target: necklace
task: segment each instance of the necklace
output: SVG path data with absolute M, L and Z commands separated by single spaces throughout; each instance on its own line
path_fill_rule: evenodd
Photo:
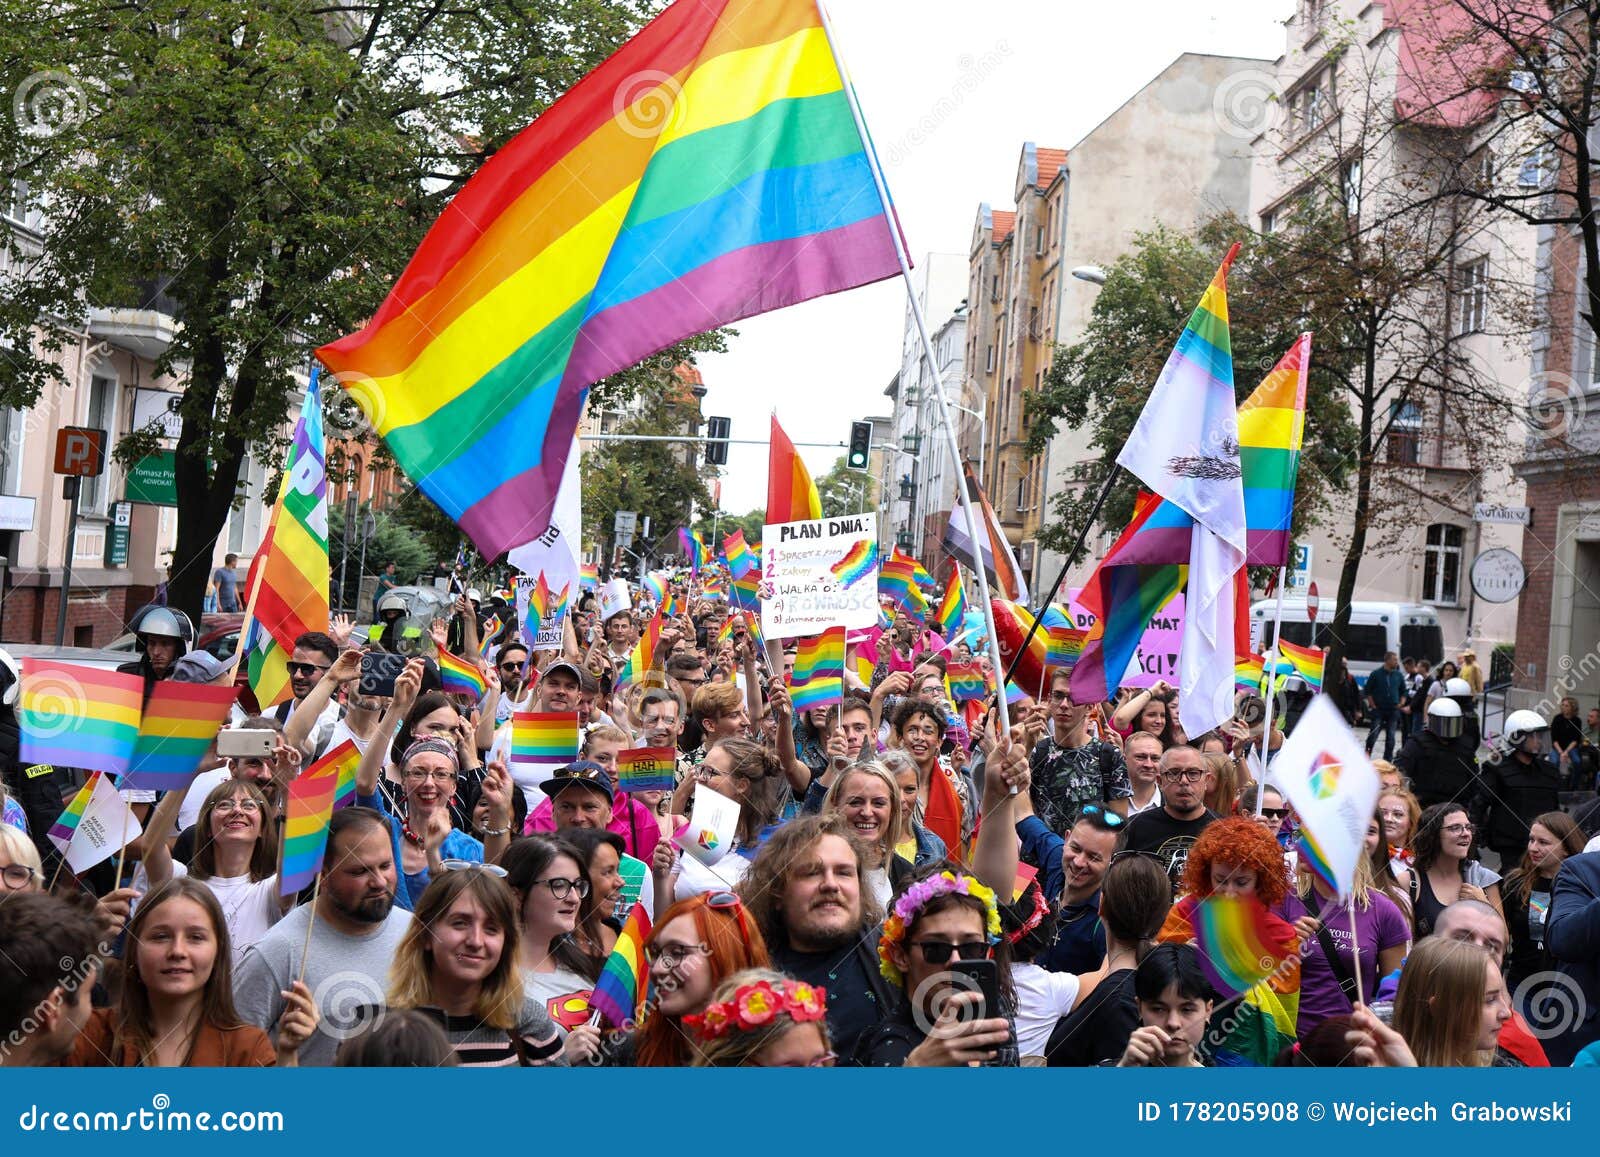
M 408 818 L 402 818 L 402 833 L 405 838 L 413 843 L 420 848 L 424 846 L 424 840 L 411 829 Z

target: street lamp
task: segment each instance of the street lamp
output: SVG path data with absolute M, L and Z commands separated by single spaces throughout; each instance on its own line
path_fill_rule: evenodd
M 1097 265 L 1085 265 L 1076 267 L 1071 270 L 1071 276 L 1080 280 L 1103 286 L 1107 278 L 1105 270 Z

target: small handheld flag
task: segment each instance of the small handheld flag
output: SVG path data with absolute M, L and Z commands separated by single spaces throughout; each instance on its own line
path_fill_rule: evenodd
M 639 748 L 623 751 L 617 755 L 617 788 L 628 793 L 650 791 L 671 791 L 676 785 L 676 761 L 674 748 Z
M 959 703 L 983 700 L 988 693 L 988 684 L 982 668 L 976 663 L 951 663 L 947 665 L 946 676 L 953 701 Z
M 636 902 L 631 910 L 613 950 L 606 962 L 590 996 L 590 1005 L 596 1015 L 613 1028 L 622 1029 L 633 1025 L 638 1021 L 647 987 L 645 981 L 648 971 L 644 948 L 651 931 L 651 923 L 643 905 Z
M 947 640 L 955 638 L 965 617 L 967 605 L 959 578 L 952 577 L 947 585 L 942 599 L 934 615 L 934 620 L 941 635 Z
M 163 681 L 156 683 L 143 714 L 128 773 L 120 780 L 119 789 L 136 788 L 161 791 L 186 790 L 226 719 L 237 696 L 237 687 Z
M 280 895 L 292 895 L 314 883 L 324 861 L 331 817 L 339 785 L 340 769 L 338 762 L 325 757 L 289 783 L 284 823 L 284 841 L 280 874 Z M 341 747 L 354 746 L 347 741 Z
M 1270 975 L 1296 952 L 1297 939 L 1294 927 L 1265 908 L 1258 900 L 1226 894 L 1213 894 L 1199 901 L 1191 918 L 1200 964 L 1213 987 L 1224 1000 L 1245 993 Z
M 576 759 L 579 751 L 578 717 L 576 712 L 518 712 L 513 713 L 510 767 L 514 775 L 518 768 L 542 774 L 571 763 Z
M 355 803 L 356 790 L 356 776 L 361 754 L 352 740 L 346 739 L 301 773 L 300 778 L 330 773 L 335 776 L 336 785 L 333 803 L 333 811 Z
M 96 771 L 48 832 L 73 872 L 82 873 L 116 854 L 124 847 L 142 835 L 142 826 L 113 786 L 109 776 Z
M 818 635 L 799 640 L 794 667 L 789 681 L 790 697 L 796 713 L 839 703 L 842 697 L 845 650 L 845 627 L 830 628 Z
M 444 651 L 439 651 L 437 661 L 441 675 L 442 689 L 447 693 L 464 695 L 476 700 L 481 699 L 487 690 L 487 682 L 475 664 Z

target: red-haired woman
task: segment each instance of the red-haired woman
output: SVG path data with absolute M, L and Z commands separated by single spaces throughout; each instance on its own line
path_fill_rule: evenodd
M 1162 942 L 1188 942 L 1194 939 L 1194 918 L 1200 903 L 1214 896 L 1253 898 L 1272 911 L 1279 910 L 1291 888 L 1282 850 L 1272 835 L 1252 819 L 1240 816 L 1219 820 L 1207 827 L 1189 850 L 1184 877 L 1185 895 L 1174 904 L 1157 938 Z M 1294 1040 L 1294 1015 L 1282 997 L 1298 988 L 1298 973 L 1283 974 L 1279 972 L 1254 986 L 1236 1002 L 1219 1005 L 1206 1042 L 1222 1055 L 1218 1063 L 1270 1065 L 1280 1050 Z M 1301 941 L 1316 934 L 1315 921 L 1308 917 L 1294 923 Z
M 766 944 L 754 919 L 746 912 L 741 901 L 732 892 L 708 892 L 674 903 L 662 916 L 645 946 L 656 997 L 642 1028 L 607 1045 L 604 1051 L 606 1064 L 681 1068 L 693 1062 L 693 1035 L 682 1025 L 683 1017 L 703 1012 L 717 989 L 729 977 L 748 968 L 771 968 Z M 580 1028 L 573 1035 L 594 1031 Z

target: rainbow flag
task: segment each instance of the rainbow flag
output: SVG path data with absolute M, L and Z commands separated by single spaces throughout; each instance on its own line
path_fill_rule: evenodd
M 845 655 L 845 627 L 830 627 L 818 635 L 799 640 L 793 669 L 789 681 L 791 702 L 797 713 L 820 707 L 828 707 L 841 701 L 843 689 L 843 670 Z
M 1046 634 L 1046 662 L 1052 668 L 1063 668 L 1069 671 L 1074 668 L 1081 655 L 1089 633 L 1086 629 L 1072 627 L 1070 618 L 1059 606 L 1051 605 L 1045 608 L 1040 625 L 1040 630 Z
M 292 695 L 286 665 L 297 637 L 309 631 L 327 632 L 329 575 L 323 421 L 318 369 L 314 365 L 282 476 L 282 484 L 264 537 L 254 556 L 247 579 L 244 605 L 252 610 L 241 635 L 250 686 L 262 711 Z M 369 418 L 374 411 L 365 405 Z
M 1238 428 L 1247 522 L 1247 564 L 1281 566 L 1287 562 L 1291 544 L 1291 525 L 1300 454 L 1303 444 L 1305 409 L 1312 334 L 1304 332 L 1251 395 L 1238 408 Z
M 487 683 L 476 664 L 441 650 L 437 656 L 437 664 L 441 675 L 442 689 L 447 693 L 463 695 L 480 700 L 487 690 Z
M 101 771 L 114 776 L 124 774 L 136 746 L 142 711 L 143 679 L 136 674 L 123 674 L 59 660 L 25 656 L 21 662 L 21 680 L 17 707 L 21 766 L 44 764 Z
M 767 525 L 822 518 L 821 498 L 807 468 L 774 414 L 771 419 L 767 503 L 765 521 Z
M 579 569 L 580 589 L 593 592 L 598 586 L 599 582 L 598 563 L 581 563 Z
M 918 565 L 915 560 L 903 554 L 897 548 L 892 551 L 890 559 L 881 563 L 879 570 L 878 591 L 880 597 L 888 597 L 898 607 L 919 620 L 923 619 L 927 612 L 927 602 L 916 580 Z
M 732 534 L 724 538 L 724 550 L 731 577 L 737 580 L 752 571 L 759 570 L 759 561 L 746 541 L 742 530 L 737 530 Z
M 987 697 L 989 690 L 988 682 L 983 670 L 977 663 L 951 663 L 947 666 L 946 675 L 947 685 L 953 702 L 959 703 L 982 700 Z
M 641 584 L 652 602 L 659 606 L 667 600 L 668 585 L 664 575 L 657 572 L 649 572 L 644 575 Z
M 852 666 L 863 685 L 868 688 L 872 687 L 876 664 L 875 656 L 869 647 L 858 647 L 851 661 Z
M 730 614 L 722 620 L 715 639 L 715 645 L 719 646 L 732 641 L 734 629 L 734 616 Z
M 1312 691 L 1318 692 L 1322 690 L 1326 652 L 1320 649 L 1300 646 L 1286 640 L 1279 639 L 1277 645 L 1280 658 L 1292 667 L 1291 673 L 1298 675 Z
M 965 617 L 967 605 L 959 577 L 952 576 L 946 587 L 944 594 L 933 617 L 940 633 L 947 641 L 955 638 Z
M 726 595 L 726 590 L 724 582 L 721 576 L 714 572 L 707 572 L 701 584 L 701 596 L 705 598 L 723 599 Z
M 1190 918 L 1202 967 L 1218 994 L 1225 999 L 1244 993 L 1268 977 L 1296 951 L 1297 938 L 1293 926 L 1266 909 L 1257 899 L 1214 894 L 1199 900 Z
M 744 610 L 759 613 L 760 607 L 759 587 L 760 577 L 759 570 L 753 569 L 741 576 L 732 579 L 730 590 L 732 605 Z
M 578 717 L 576 712 L 530 712 L 518 711 L 513 714 L 509 763 L 513 770 L 520 768 L 542 772 L 568 765 L 577 759 L 579 751 Z
M 338 760 L 325 757 L 300 774 L 289 784 L 285 814 L 282 857 L 280 872 L 280 895 L 292 895 L 313 884 L 323 864 L 332 812 L 335 806 L 341 779 L 341 766 Z M 347 740 L 334 754 L 346 747 L 354 751 L 354 745 Z
M 991 598 L 991 606 L 996 633 L 1003 661 L 1009 670 L 1016 663 L 1012 673 L 1017 681 L 1033 695 L 1042 695 L 1048 664 L 1048 636 L 1043 627 L 1034 632 L 1019 663 L 1015 660 L 1034 621 L 1030 612 L 1024 606 L 999 598 Z M 1012 702 L 1008 687 L 1008 702 Z
M 565 611 L 570 591 L 570 586 L 564 586 L 558 594 L 552 592 L 547 583 L 543 572 L 541 571 L 534 584 L 529 596 L 530 619 L 534 619 L 541 624 L 559 618 Z
M 1006 687 L 1006 697 L 1008 705 L 1015 705 L 1030 697 L 1028 693 L 1023 691 L 1015 682 L 1008 681 Z
M 846 554 L 831 566 L 831 572 L 839 582 L 841 587 L 847 588 L 869 575 L 879 564 L 879 554 L 876 541 L 860 540 L 855 543 Z
M 319 760 L 300 773 L 302 778 L 314 774 L 328 774 L 330 769 L 336 780 L 336 785 L 333 806 L 334 810 L 354 804 L 356 795 L 356 776 L 361 756 L 353 741 L 347 739 L 329 750 Z
M 87 780 L 75 795 L 47 833 L 50 840 L 64 853 L 71 841 L 94 793 L 97 783 L 103 773 L 96 771 L 91 773 Z
M 887 631 L 893 628 L 894 621 L 893 617 L 885 607 L 880 603 L 878 614 L 877 628 L 881 631 Z
M 655 665 L 665 619 L 663 611 L 658 609 L 640 636 L 626 666 L 617 676 L 614 683 L 614 690 L 619 690 L 632 684 L 640 679 Z
M 162 791 L 186 790 L 223 725 L 238 694 L 238 687 L 176 682 L 169 679 L 156 682 L 144 710 L 128 771 L 118 783 L 119 790 L 135 788 Z
M 1175 538 L 1169 545 L 1162 509 L 1187 519 L 1180 508 L 1146 492 L 1139 493 L 1132 520 L 1105 555 L 1079 595 L 1079 603 L 1098 618 L 1084 642 L 1080 658 L 1073 670 L 1071 688 L 1075 702 L 1103 702 L 1112 699 L 1134 658 L 1139 641 L 1151 619 L 1182 587 L 1188 567 L 1146 563 L 1147 550 L 1162 558 L 1177 547 Z M 1182 557 L 1187 560 L 1191 530 L 1182 531 Z
M 635 902 L 589 998 L 590 1006 L 601 1014 L 603 1021 L 615 1029 L 631 1028 L 638 1023 L 647 989 L 648 969 L 644 948 L 651 932 L 651 923 L 643 905 Z
M 676 787 L 676 752 L 672 747 L 660 748 L 638 748 L 620 752 L 617 757 L 617 789 L 624 792 L 671 791 Z
M 665 597 L 657 609 L 664 616 L 670 618 L 683 613 L 681 598 L 675 590 L 669 587 Z
M 1256 654 L 1236 655 L 1234 684 L 1237 691 L 1261 692 L 1264 675 L 1264 657 Z
M 488 660 L 496 638 L 503 627 L 502 621 L 498 615 L 491 615 L 488 621 L 484 624 L 479 649 L 481 659 Z
M 378 311 L 362 330 L 317 351 L 390 447 L 401 467 L 492 558 L 545 532 L 589 386 L 682 339 L 750 316 L 899 274 L 891 221 L 814 1 L 717 2 L 673 3 L 495 154 L 450 201 Z
M 680 546 L 688 559 L 692 575 L 699 575 L 702 569 L 709 566 L 711 560 L 709 550 L 697 532 L 680 527 L 678 531 Z

